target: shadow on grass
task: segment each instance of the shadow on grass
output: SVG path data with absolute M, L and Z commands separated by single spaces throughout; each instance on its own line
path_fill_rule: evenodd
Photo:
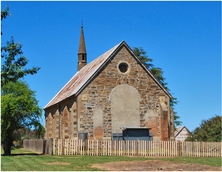
M 2 154 L 0 155 L 3 156 L 14 156 L 27 155 L 44 155 L 44 154 L 30 153 L 17 153 L 19 154 L 15 153 L 13 154 L 8 155 Z

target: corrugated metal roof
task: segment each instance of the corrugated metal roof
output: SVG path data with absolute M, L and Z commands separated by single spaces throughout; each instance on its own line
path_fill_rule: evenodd
M 70 80 L 56 95 L 45 107 L 44 109 L 45 109 L 66 99 L 74 95 L 78 94 L 78 92 L 80 92 L 84 85 L 91 81 L 90 78 L 91 78 L 96 74 L 99 69 L 99 68 L 103 67 L 103 66 L 108 59 L 111 58 L 113 53 L 118 50 L 121 46 L 121 45 L 125 45 L 128 49 L 138 61 L 154 80 L 163 90 L 171 99 L 172 97 L 168 91 L 164 88 L 154 76 L 145 66 L 141 61 L 134 53 L 130 48 L 125 42 L 126 41 L 122 41 L 122 42 L 118 44 L 96 59 L 90 63 L 85 66 L 73 76 Z
M 120 44 L 118 44 L 99 57 L 97 58 L 93 61 L 85 66 L 72 77 L 69 81 L 55 96 L 44 108 L 45 109 L 55 104 L 56 104 L 65 99 L 76 94 L 87 81 L 97 70 L 106 60 L 113 52 L 119 45 Z

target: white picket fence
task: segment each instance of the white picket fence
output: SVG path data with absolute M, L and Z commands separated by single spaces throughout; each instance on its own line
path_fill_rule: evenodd
M 99 156 L 103 155 L 122 156 L 176 156 L 199 157 L 221 157 L 222 153 L 221 146 L 221 142 L 185 142 L 179 143 L 175 141 L 149 141 L 141 140 L 143 141 L 137 140 L 125 141 L 121 140 L 117 141 L 105 140 L 86 140 L 86 141 L 70 139 L 58 139 L 53 141 L 53 155 L 84 155 Z

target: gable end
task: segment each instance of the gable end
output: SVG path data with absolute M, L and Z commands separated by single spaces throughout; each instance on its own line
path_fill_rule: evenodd
M 143 63 L 135 54 L 131 48 L 128 45 L 125 41 L 122 41 L 113 51 L 99 67 L 91 76 L 84 84 L 76 93 L 75 96 L 78 96 L 85 87 L 97 76 L 100 71 L 101 70 L 105 67 L 108 62 L 112 60 L 112 59 L 124 46 L 129 52 L 141 66 L 151 77 L 158 85 L 168 96 L 170 98 L 172 98 L 171 94 L 165 89 L 162 85 L 149 70 Z

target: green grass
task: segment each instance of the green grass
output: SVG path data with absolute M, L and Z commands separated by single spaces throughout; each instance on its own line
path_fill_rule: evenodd
M 20 154 L 25 153 L 34 154 L 32 151 L 20 149 L 14 148 L 11 150 L 12 155 L 13 154 Z M 3 148 L 1 148 L 1 154 L 5 153 L 4 152 Z
M 4 171 L 34 171 L 32 170 L 39 171 L 100 171 L 100 169 L 91 168 L 90 166 L 95 163 L 101 163 L 119 161 L 133 161 L 150 160 L 154 159 L 154 158 L 134 157 L 107 156 L 87 156 L 71 155 L 73 156 L 61 155 L 52 156 L 46 155 L 39 155 L 27 150 L 16 149 L 12 151 L 13 156 L 1 156 L 1 170 Z M 221 167 L 221 158 L 213 158 L 191 157 L 177 157 L 175 158 L 157 158 L 155 159 L 167 161 L 175 161 L 185 163 L 202 164 Z M 43 163 L 70 163 L 69 165 L 49 165 Z
M 199 164 L 213 166 L 217 167 L 221 167 L 222 163 L 221 162 L 221 158 L 219 157 L 176 157 L 174 158 L 158 158 L 158 160 L 170 161 L 174 161 L 182 163 L 186 163 Z
M 23 155 L 21 155 L 21 153 L 25 152 L 29 152 L 29 151 L 17 149 L 12 151 L 13 156 L 1 156 L 1 170 L 4 171 L 34 171 L 32 170 L 39 171 L 100 171 L 100 169 L 92 168 L 90 168 L 91 165 L 95 163 L 101 163 L 118 161 L 147 160 L 152 158 L 135 157 L 135 158 L 128 157 L 108 156 L 91 156 L 69 155 L 71 156 L 63 155 L 50 156 L 48 155 L 39 155 L 31 152 Z M 71 163 L 68 165 L 53 165 L 43 164 L 46 163 L 55 163 L 57 162 L 61 163 L 65 162 L 66 163 Z

